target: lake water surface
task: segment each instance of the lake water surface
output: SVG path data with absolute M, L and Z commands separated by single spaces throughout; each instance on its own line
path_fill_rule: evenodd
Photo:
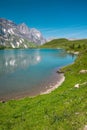
M 22 97 L 26 95 L 33 96 L 39 94 L 49 88 L 50 85 L 54 85 L 60 78 L 58 74 L 56 73 L 57 69 L 63 66 L 73 63 L 76 57 L 66 53 L 67 52 L 61 49 L 21 49 L 19 50 L 0 50 L 0 100 L 7 99 L 9 99 L 17 97 Z

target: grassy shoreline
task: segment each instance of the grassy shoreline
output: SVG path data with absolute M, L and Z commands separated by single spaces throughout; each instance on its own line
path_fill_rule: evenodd
M 7 102 L 3 103 L 0 103 L 0 130 L 84 130 L 87 124 L 87 84 L 83 84 L 86 82 L 87 82 L 87 73 L 85 73 L 83 74 L 79 72 L 84 69 L 85 70 L 87 70 L 87 51 L 86 49 L 84 50 L 80 48 L 79 51 L 80 52 L 74 64 L 70 65 L 67 66 L 62 68 L 61 71 L 64 72 L 65 78 L 66 78 L 62 85 L 55 90 L 48 94 L 44 95 L 38 95 L 37 97 L 31 98 L 26 97 L 26 98 L 18 100 L 11 100 Z M 80 84 L 80 87 L 78 88 L 75 87 L 76 84 Z

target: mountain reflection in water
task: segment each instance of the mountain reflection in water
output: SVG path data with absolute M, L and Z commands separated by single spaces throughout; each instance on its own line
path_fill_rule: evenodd
M 8 52 L 6 51 L 5 50 L 2 56 L 0 56 L 0 75 L 3 74 L 13 72 L 17 70 L 18 69 L 25 69 L 30 66 L 33 65 L 37 64 L 41 61 L 41 57 L 39 53 L 39 51 L 35 51 L 35 52 L 30 54 L 26 54 L 24 51 L 20 50 L 20 53 L 15 53 L 14 51 L 10 51 L 10 53 L 6 54 Z
M 10 99 L 15 97 L 19 97 L 23 95 L 35 96 L 35 95 L 39 94 L 43 91 L 47 90 L 47 89 L 50 85 L 55 84 L 60 80 L 60 76 L 56 73 L 57 69 L 63 66 L 73 63 L 74 59 L 75 61 L 76 56 L 73 56 L 73 57 L 63 50 L 61 49 L 16 49 L 14 50 L 0 50 L 0 100 L 5 99 Z

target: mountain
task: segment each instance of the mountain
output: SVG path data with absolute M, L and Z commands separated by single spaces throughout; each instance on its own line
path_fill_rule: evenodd
M 73 50 L 78 51 L 79 50 L 83 50 L 87 48 L 87 39 L 71 40 L 63 38 L 59 38 L 61 39 L 55 39 L 46 43 L 41 46 L 41 48 L 64 48 L 65 49 L 66 48 L 68 50 Z
M 35 46 L 44 44 L 46 41 L 46 39 L 42 36 L 41 32 L 34 28 L 30 28 L 24 23 L 18 25 L 11 21 L 3 18 L 0 18 L 0 46 L 8 47 L 17 48 L 22 47 L 26 48 Z

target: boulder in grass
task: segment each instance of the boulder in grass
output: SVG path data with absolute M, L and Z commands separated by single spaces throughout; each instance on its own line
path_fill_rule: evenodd
M 87 73 L 87 70 L 80 70 L 80 73 L 83 74 Z
M 2 100 L 2 103 L 5 103 L 5 100 Z
M 81 86 L 78 84 L 77 84 L 73 87 L 78 88 Z
M 78 52 L 74 52 L 75 55 L 78 55 L 80 53 Z
M 57 72 L 58 74 L 63 73 L 61 70 L 57 70 L 56 74 Z
M 87 126 L 86 124 L 83 130 L 87 130 Z

